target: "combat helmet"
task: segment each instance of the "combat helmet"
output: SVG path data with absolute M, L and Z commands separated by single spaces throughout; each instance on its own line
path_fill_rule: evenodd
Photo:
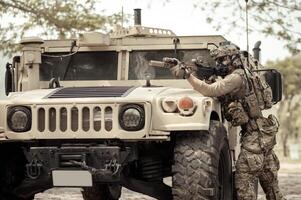
M 226 56 L 230 56 L 237 55 L 240 53 L 239 49 L 236 45 L 232 44 L 225 44 L 227 45 L 222 45 L 216 49 L 211 50 L 210 53 L 210 54 L 214 60 L 219 60 L 217 59 L 222 58 Z

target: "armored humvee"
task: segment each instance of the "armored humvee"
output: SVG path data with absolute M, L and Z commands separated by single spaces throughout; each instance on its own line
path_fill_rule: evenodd
M 175 57 L 187 63 L 198 56 L 202 56 L 211 67 L 215 64 L 209 53 L 209 49 L 218 47 L 220 43 L 227 40 L 221 36 L 177 36 L 169 30 L 141 26 L 139 18 L 139 9 L 137 13 L 135 26 L 127 29 L 122 28 L 109 35 L 97 33 L 83 33 L 77 38 L 66 40 L 43 40 L 37 37 L 25 38 L 21 41 L 22 48 L 21 55 L 13 58 L 11 64 L 6 65 L 6 91 L 8 98 L 0 102 L 0 159 L 0 199 L 33 199 L 34 195 L 52 187 L 82 187 L 84 199 L 119 199 L 123 187 L 160 199 L 212 199 L 229 200 L 234 198 L 232 173 L 237 150 L 237 131 L 228 126 L 222 114 L 221 105 L 217 99 L 203 96 L 192 89 L 186 80 L 173 78 L 168 69 L 150 67 L 149 60 L 160 60 L 164 57 Z M 166 183 L 166 177 L 172 177 L 171 185 Z

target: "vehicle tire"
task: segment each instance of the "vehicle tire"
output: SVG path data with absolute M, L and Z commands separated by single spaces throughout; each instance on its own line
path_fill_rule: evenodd
M 26 161 L 23 152 L 20 148 L 16 147 L 10 148 L 10 146 L 4 146 L 4 145 L 0 147 L 1 166 L 0 164 L 0 199 L 3 200 L 30 200 L 34 199 L 34 195 L 24 198 L 18 196 L 17 194 L 13 193 L 13 191 L 16 187 L 20 185 L 23 180 L 25 176 L 24 171 L 25 173 L 25 165 Z
M 118 200 L 120 196 L 121 192 L 121 186 L 114 186 L 116 185 L 110 187 L 109 185 L 105 184 L 96 184 L 95 186 L 91 187 L 86 187 L 82 189 L 82 193 L 83 197 L 84 200 Z M 113 189 L 114 191 L 109 191 Z
M 229 200 L 233 199 L 233 183 L 231 158 L 226 131 L 221 122 L 217 121 L 211 121 L 209 131 L 176 133 L 175 137 L 174 158 L 174 164 L 172 168 L 173 175 L 172 180 L 172 192 L 174 200 L 188 200 L 192 199 L 211 200 Z

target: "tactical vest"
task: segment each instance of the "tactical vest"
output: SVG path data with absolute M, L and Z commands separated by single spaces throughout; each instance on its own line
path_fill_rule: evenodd
M 272 149 L 276 142 L 275 136 L 278 130 L 279 125 L 277 119 L 271 115 L 267 118 L 263 117 L 261 110 L 271 108 L 272 104 L 272 92 L 270 87 L 263 78 L 259 74 L 255 73 L 247 72 L 242 69 L 237 69 L 232 73 L 240 75 L 243 81 L 241 88 L 230 93 L 222 97 L 223 110 L 226 118 L 233 126 L 241 126 L 242 130 L 242 137 L 241 139 L 242 147 L 251 152 L 258 153 Z
M 224 106 L 225 116 L 228 121 L 232 123 L 233 126 L 240 126 L 246 123 L 251 119 L 255 119 L 261 117 L 262 117 L 262 110 L 272 108 L 272 91 L 270 87 L 266 82 L 263 76 L 261 76 L 257 73 L 248 71 L 247 72 L 242 69 L 237 69 L 232 72 L 232 74 L 239 74 L 243 81 L 241 88 L 237 89 L 226 95 L 221 98 Z M 239 120 L 240 117 L 244 118 Z

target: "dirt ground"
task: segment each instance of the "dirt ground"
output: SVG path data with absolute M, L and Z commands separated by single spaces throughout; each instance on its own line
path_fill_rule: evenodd
M 287 200 L 301 200 L 301 164 L 282 164 L 282 168 L 279 174 L 279 181 L 280 187 Z M 35 196 L 35 200 L 82 200 L 82 195 L 81 197 L 80 189 L 74 188 L 54 188 L 43 193 L 38 194 Z M 139 194 L 123 188 L 121 200 L 154 200 L 154 199 L 144 195 Z M 258 200 L 266 200 L 261 189 L 260 188 Z

